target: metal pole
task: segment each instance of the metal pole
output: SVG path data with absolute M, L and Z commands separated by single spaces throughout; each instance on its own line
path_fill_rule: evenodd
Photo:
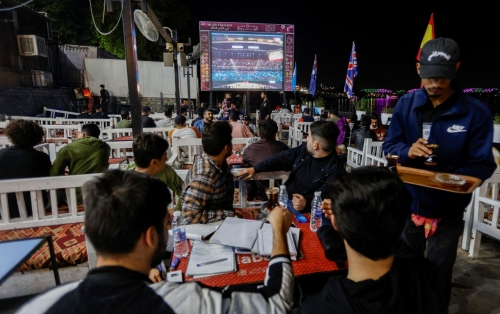
M 130 105 L 132 128 L 133 137 L 135 138 L 141 134 L 142 134 L 141 111 L 141 106 L 139 98 L 139 93 L 140 89 L 139 84 L 139 78 L 137 62 L 136 37 L 136 33 L 133 15 L 133 11 L 132 0 L 123 0 L 123 27 L 125 46 L 127 71 L 128 85 Z
M 179 73 L 177 55 L 177 42 L 178 44 L 177 37 L 177 31 L 173 29 L 173 52 L 174 54 L 173 59 L 175 82 L 175 92 L 176 110 L 176 114 L 179 115 L 181 114 L 180 105 L 179 84 Z
M 188 60 L 187 73 L 187 88 L 188 100 L 188 104 L 192 103 L 191 102 L 190 87 L 190 77 L 192 69 L 191 66 L 191 64 Z M 191 110 L 195 110 L 194 109 L 194 106 L 192 106 Z M 191 112 L 191 119 L 192 117 L 192 111 Z
M 250 116 L 251 112 L 250 95 L 250 91 L 247 90 L 246 93 L 246 115 L 249 116 Z
M 51 259 L 56 285 L 60 285 L 61 284 L 59 275 L 57 262 L 56 259 L 55 253 L 52 236 L 48 235 L 46 238 L 48 243 Z

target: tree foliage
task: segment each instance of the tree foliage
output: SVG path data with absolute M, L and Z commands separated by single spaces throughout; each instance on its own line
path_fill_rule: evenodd
M 37 11 L 48 12 L 49 18 L 53 19 L 52 28 L 54 39 L 58 44 L 68 44 L 96 46 L 121 58 L 125 57 L 123 30 L 123 25 L 121 20 L 114 31 L 108 35 L 100 34 L 110 32 L 119 20 L 121 12 L 121 3 L 113 0 L 113 12 L 104 12 L 104 23 L 102 23 L 104 1 L 92 0 L 38 0 L 33 2 L 32 8 Z M 187 7 L 178 0 L 149 0 L 148 4 L 154 11 L 160 22 L 178 33 L 178 42 L 187 42 L 187 38 L 193 38 L 193 34 L 189 34 L 190 26 L 194 21 Z M 165 46 L 159 46 L 159 42 L 152 42 L 148 40 L 136 29 L 137 52 L 139 60 L 156 61 L 162 60 Z M 133 1 L 135 8 L 140 8 L 137 2 Z M 101 32 L 97 31 L 92 20 L 92 16 L 97 27 Z

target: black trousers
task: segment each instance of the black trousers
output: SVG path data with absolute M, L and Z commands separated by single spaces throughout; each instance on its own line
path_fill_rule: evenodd
M 462 215 L 457 215 L 456 217 L 444 218 L 439 222 L 436 232 L 431 236 L 426 239 L 425 236 L 424 226 L 416 226 L 410 218 L 407 221 L 403 232 L 401 236 L 400 244 L 396 255 L 409 258 L 414 257 L 420 257 L 424 255 L 424 252 L 427 248 L 427 258 L 436 264 L 444 280 L 446 291 L 446 304 L 448 304 L 451 296 L 451 285 L 453 268 L 457 255 L 457 249 L 460 235 L 463 233 L 464 223 Z

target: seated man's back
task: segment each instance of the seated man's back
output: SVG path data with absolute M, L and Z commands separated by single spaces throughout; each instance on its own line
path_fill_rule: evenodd
M 355 168 L 343 178 L 332 181 L 329 187 L 329 199 L 323 200 L 323 211 L 331 220 L 333 227 L 344 242 L 349 264 L 347 278 L 334 278 L 327 283 L 320 294 L 307 297 L 301 308 L 301 313 L 447 313 L 447 303 L 444 291 L 444 281 L 433 263 L 423 258 L 411 260 L 395 257 L 397 246 L 407 218 L 410 214 L 411 197 L 404 184 L 398 176 L 385 168 L 369 167 Z M 320 228 L 332 228 L 332 226 L 323 226 Z
M 44 134 L 44 130 L 37 123 L 27 120 L 11 120 L 4 131 L 7 136 L 14 145 L 0 150 L 0 180 L 41 177 L 48 177 L 51 166 L 51 162 L 49 156 L 45 153 L 32 148 L 42 141 Z M 8 203 L 10 218 L 16 218 L 20 216 L 16 195 L 15 193 L 8 193 Z M 28 217 L 32 213 L 31 198 L 29 192 L 23 192 Z M 44 199 L 47 200 L 47 193 L 42 193 Z
M 51 175 L 63 175 L 66 167 L 69 167 L 69 175 L 74 175 L 96 173 L 100 173 L 106 171 L 109 166 L 110 149 L 109 145 L 98 138 L 100 134 L 99 127 L 95 124 L 87 124 L 82 127 L 82 132 L 77 140 L 64 146 L 57 155 L 50 172 Z
M 287 235 L 292 219 L 286 210 L 276 206 L 269 218 L 273 232 L 274 244 L 264 284 L 250 288 L 226 287 L 223 292 L 200 285 L 194 282 L 180 284 L 172 282 L 160 281 L 153 284 L 149 276 L 151 269 L 162 261 L 168 239 L 169 214 L 167 208 L 171 200 L 167 185 L 149 175 L 131 171 L 111 170 L 84 185 L 85 196 L 85 234 L 94 246 L 97 256 L 96 268 L 91 269 L 83 280 L 62 285 L 40 295 L 21 307 L 17 313 L 158 313 L 289 313 L 293 304 L 293 289 L 294 281 L 293 270 L 288 250 Z
M 254 143 L 253 143 L 246 148 L 243 153 L 243 167 L 252 167 L 271 156 L 283 151 L 290 149 L 286 144 L 276 140 L 276 135 L 278 131 L 278 125 L 274 120 L 268 119 L 259 122 L 258 129 L 258 134 L 261 139 Z M 254 180 L 250 180 L 246 182 L 247 194 L 247 200 L 267 200 L 267 196 L 265 194 L 265 188 L 269 186 L 269 181 L 265 180 L 258 183 Z

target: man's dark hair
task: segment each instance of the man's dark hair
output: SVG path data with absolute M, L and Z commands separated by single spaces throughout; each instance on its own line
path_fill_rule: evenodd
M 335 150 L 336 144 L 337 139 L 339 135 L 339 130 L 335 122 L 329 121 L 315 121 L 310 126 L 311 133 L 313 138 L 315 137 L 319 137 L 323 140 L 319 142 L 321 147 L 325 152 L 331 152 Z
M 89 123 L 91 124 L 84 124 L 82 127 L 81 132 L 83 132 L 87 134 L 87 136 L 91 136 L 97 138 L 99 138 L 100 134 L 100 130 L 98 125 L 93 123 Z
M 361 120 L 362 125 L 367 126 L 371 124 L 371 116 L 368 114 L 366 114 L 362 116 L 362 122 Z
M 111 170 L 93 180 L 86 183 L 83 188 L 85 212 L 85 233 L 99 254 L 104 255 L 118 255 L 132 252 L 140 237 L 149 227 L 153 226 L 161 237 L 164 231 L 163 221 L 167 212 L 167 207 L 171 200 L 171 195 L 165 183 L 149 175 L 133 171 Z
M 278 131 L 278 126 L 277 124 L 274 120 L 270 119 L 266 119 L 268 120 L 263 120 L 259 121 L 258 126 L 258 130 L 261 138 L 270 140 L 275 139 L 276 135 Z
M 105 85 L 101 84 L 100 86 L 101 88 L 105 88 Z
M 181 109 L 181 114 L 182 114 L 188 111 L 188 107 L 186 106 L 182 106 Z
M 210 108 L 204 108 L 203 115 L 207 112 L 212 112 L 213 114 L 213 110 Z
M 339 179 L 331 180 L 329 187 L 329 197 L 332 201 L 332 208 L 339 234 L 355 251 L 372 260 L 378 260 L 394 254 L 406 221 L 410 213 L 411 196 L 402 180 L 394 173 L 385 168 L 367 166 L 353 169 L 350 173 Z
M 202 144 L 204 152 L 209 155 L 214 156 L 219 155 L 222 151 L 226 145 L 230 145 L 232 141 L 232 128 L 228 121 L 220 120 L 218 121 L 212 122 L 208 128 L 206 126 L 203 130 L 202 139 Z
M 162 137 L 156 134 L 150 133 L 145 133 L 137 136 L 133 143 L 133 147 L 134 161 L 137 166 L 141 168 L 145 168 L 149 167 L 150 163 L 153 159 L 161 160 L 162 156 L 167 150 L 169 146 L 168 142 Z
M 102 106 L 100 105 L 96 105 L 95 108 L 97 110 L 102 109 Z
M 329 110 L 329 113 L 331 113 L 337 116 L 338 116 L 339 112 L 338 114 L 338 107 L 335 106 L 333 107 Z
M 32 121 L 26 120 L 15 120 L 10 121 L 4 131 L 7 136 L 14 145 L 23 148 L 31 148 L 35 146 L 41 142 L 44 135 L 44 131 L 42 127 L 36 123 Z
M 129 115 L 128 111 L 122 111 L 122 113 L 120 115 L 122 119 L 122 120 L 126 120 L 129 116 Z
M 203 116 L 204 113 L 207 109 L 204 107 L 199 107 L 197 110 L 197 112 L 199 116 Z
M 164 112 L 164 115 L 167 117 L 171 117 L 172 115 L 172 109 L 170 108 L 166 108 Z
M 233 110 L 230 110 L 229 115 L 229 119 L 233 121 L 237 121 L 239 120 L 239 116 L 240 116 L 239 110 L 235 109 L 231 109 Z

